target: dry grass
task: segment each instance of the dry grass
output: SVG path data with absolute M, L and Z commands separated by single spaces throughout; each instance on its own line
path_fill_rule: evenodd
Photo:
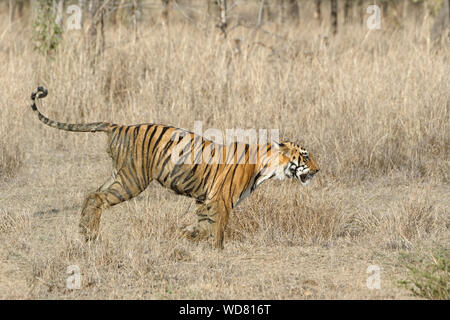
M 5 145 L 2 142 L 0 145 L 0 177 L 5 178 L 10 178 L 14 176 L 20 168 L 22 164 L 23 160 L 23 154 L 18 146 L 19 145 L 10 145 L 12 144 Z M 5 141 L 6 140 L 11 137 L 6 137 Z
M 410 292 L 395 285 L 409 272 L 398 256 L 404 252 L 417 257 L 437 246 L 449 247 L 450 164 L 449 59 L 448 43 L 442 49 L 434 49 L 428 41 L 430 19 L 408 20 L 400 27 L 386 24 L 381 31 L 371 32 L 357 24 L 342 28 L 336 38 L 323 38 L 328 31 L 326 25 L 318 27 L 313 20 L 303 19 L 298 29 L 287 25 L 280 29 L 268 22 L 257 34 L 243 27 L 234 29 L 226 42 L 222 41 L 212 26 L 199 21 L 195 26 L 179 18 L 170 25 L 170 35 L 159 23 L 144 29 L 134 45 L 123 29 L 121 34 L 111 26 L 107 28 L 107 50 L 94 73 L 88 64 L 76 32 L 70 33 L 52 58 L 44 58 L 33 51 L 26 21 L 19 21 L 9 30 L 4 9 L 0 14 L 0 29 L 9 31 L 0 35 L 0 79 L 6 89 L 0 92 L 0 137 L 0 298 L 152 298 L 199 299 L 230 298 L 307 299 L 342 298 L 387 299 L 410 298 Z M 215 251 L 207 243 L 193 244 L 177 238 L 177 227 L 194 220 L 192 200 L 173 195 L 153 183 L 140 197 L 108 210 L 103 216 L 100 241 L 90 244 L 79 242 L 77 230 L 80 206 L 86 193 L 98 187 L 109 176 L 110 162 L 104 151 L 105 137 L 101 134 L 79 134 L 62 132 L 43 126 L 29 110 L 29 95 L 38 84 L 47 86 L 49 93 L 41 108 L 43 113 L 60 121 L 83 122 L 106 120 L 118 123 L 162 123 L 192 129 L 195 120 L 203 121 L 203 128 L 278 128 L 283 138 L 303 143 L 318 160 L 322 170 L 310 187 L 304 188 L 294 183 L 267 182 L 232 213 L 224 251 Z M 368 290 L 366 268 L 373 263 L 382 267 L 382 290 Z M 79 265 L 82 275 L 81 290 L 66 289 L 67 269 L 69 265 Z M 241 54 L 234 54 L 235 37 L 241 39 Z

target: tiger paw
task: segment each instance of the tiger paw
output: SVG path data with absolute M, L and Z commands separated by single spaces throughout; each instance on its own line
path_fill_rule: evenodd
M 81 224 L 79 226 L 80 230 L 79 231 L 82 237 L 83 239 L 84 237 L 85 242 L 94 241 L 98 238 L 98 232 L 93 231 Z
M 180 234 L 181 232 L 182 237 L 189 239 L 187 240 L 195 241 L 199 240 L 199 229 L 197 226 L 193 225 L 189 225 L 181 229 Z

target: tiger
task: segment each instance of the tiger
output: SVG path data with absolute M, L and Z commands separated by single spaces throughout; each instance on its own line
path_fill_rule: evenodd
M 215 248 L 223 249 L 224 234 L 229 218 L 230 212 L 264 182 L 273 178 L 280 180 L 295 178 L 303 185 L 308 185 L 319 169 L 312 155 L 304 148 L 292 142 L 273 142 L 253 145 L 242 142 L 236 142 L 225 145 L 206 139 L 202 136 L 176 127 L 159 124 L 120 125 L 107 122 L 98 122 L 82 124 L 63 123 L 49 119 L 38 110 L 35 101 L 47 96 L 48 90 L 40 85 L 31 95 L 31 108 L 41 121 L 48 126 L 62 130 L 76 132 L 105 132 L 107 136 L 107 152 L 112 159 L 113 169 L 111 177 L 95 191 L 87 194 L 82 205 L 79 232 L 86 241 L 97 240 L 102 212 L 106 209 L 135 197 L 145 190 L 152 180 L 156 180 L 162 186 L 176 193 L 195 199 L 197 221 L 181 229 L 181 235 L 191 240 L 211 239 Z M 186 161 L 202 154 L 208 154 L 205 150 L 209 150 L 210 158 L 202 161 Z M 219 157 L 223 161 L 216 161 Z

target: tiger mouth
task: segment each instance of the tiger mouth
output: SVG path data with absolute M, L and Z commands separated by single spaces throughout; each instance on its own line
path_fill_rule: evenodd
M 303 174 L 299 176 L 299 178 L 302 183 L 306 183 L 311 178 L 309 174 Z
M 298 178 L 302 184 L 303 185 L 308 185 L 312 180 L 315 174 L 316 173 L 307 172 L 309 173 L 302 174 L 299 176 L 298 177 Z

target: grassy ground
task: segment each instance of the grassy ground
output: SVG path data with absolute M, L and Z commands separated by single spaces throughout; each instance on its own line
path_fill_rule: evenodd
M 224 42 L 208 24 L 172 23 L 169 30 L 159 24 L 144 29 L 137 43 L 130 42 L 127 32 L 107 29 L 107 50 L 94 71 L 88 64 L 76 31 L 68 35 L 57 52 L 50 58 L 41 57 L 32 49 L 29 26 L 22 20 L 9 27 L 4 10 L 1 14 L 0 57 L 0 77 L 3 88 L 0 93 L 0 298 L 47 298 L 274 299 L 388 299 L 415 298 L 409 291 L 397 284 L 410 275 L 403 256 L 426 257 L 437 248 L 449 249 L 450 164 L 449 57 L 448 43 L 441 49 L 433 48 L 428 39 L 430 19 L 408 20 L 402 25 L 385 25 L 382 30 L 369 32 L 358 24 L 342 28 L 336 38 L 327 37 L 327 26 L 305 19 L 298 29 L 287 25 L 283 30 L 268 22 L 257 34 L 245 28 L 235 28 Z M 89 245 L 80 241 L 77 228 L 80 208 L 86 193 L 95 189 L 110 176 L 111 164 L 105 152 L 105 137 L 101 134 L 68 133 L 48 128 L 38 121 L 29 108 L 29 94 L 39 83 L 50 90 L 40 110 L 51 118 L 71 122 L 109 121 L 128 124 L 147 122 L 170 124 L 192 130 L 194 121 L 202 121 L 204 128 L 254 128 L 279 129 L 282 138 L 304 144 L 315 156 L 322 170 L 307 189 L 293 182 L 267 182 L 232 213 L 223 251 L 216 251 L 207 243 L 194 244 L 177 238 L 177 228 L 193 220 L 193 201 L 173 194 L 153 183 L 137 198 L 112 208 L 103 214 L 100 240 Z M 81 289 L 67 290 L 67 267 L 77 265 L 81 272 Z M 369 289 L 366 283 L 371 274 L 366 271 L 372 264 L 380 267 L 380 289 Z

